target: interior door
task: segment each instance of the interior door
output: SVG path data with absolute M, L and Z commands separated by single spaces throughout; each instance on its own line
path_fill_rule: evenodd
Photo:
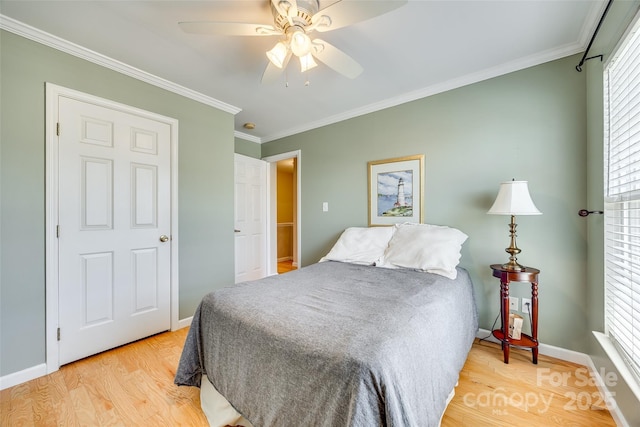
M 170 329 L 171 253 L 171 171 L 170 126 L 166 123 L 104 106 L 59 96 L 59 185 L 59 238 L 59 361 L 60 365 L 163 331 Z
M 258 279 L 266 276 L 266 229 L 267 171 L 266 162 L 246 156 L 235 154 L 235 207 L 234 211 L 235 219 L 235 283 Z

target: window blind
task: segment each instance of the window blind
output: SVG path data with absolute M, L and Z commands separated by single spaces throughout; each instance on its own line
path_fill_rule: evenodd
M 640 26 L 637 20 L 604 72 L 605 191 L 605 328 L 629 366 L 640 379 Z

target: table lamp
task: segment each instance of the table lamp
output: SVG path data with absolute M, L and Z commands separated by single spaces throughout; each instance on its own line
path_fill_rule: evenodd
M 509 225 L 510 229 L 510 246 L 504 250 L 510 254 L 509 262 L 502 265 L 503 269 L 511 271 L 521 271 L 527 268 L 517 263 L 517 256 L 521 251 L 516 244 L 516 230 L 515 215 L 541 215 L 542 213 L 537 209 L 532 200 L 529 193 L 527 181 L 517 181 L 513 180 L 500 184 L 499 192 L 493 205 L 487 213 L 499 215 L 511 215 L 511 221 Z

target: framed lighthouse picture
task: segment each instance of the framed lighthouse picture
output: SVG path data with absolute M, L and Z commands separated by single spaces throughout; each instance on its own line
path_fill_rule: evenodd
M 424 219 L 422 206 L 424 170 L 424 155 L 409 156 L 368 162 L 368 175 L 369 226 L 391 225 L 405 222 L 422 223 Z

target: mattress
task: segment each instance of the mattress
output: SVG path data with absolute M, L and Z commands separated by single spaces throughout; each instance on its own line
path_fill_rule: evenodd
M 478 328 L 473 286 L 467 272 L 460 268 L 454 280 L 435 274 L 407 269 L 391 269 L 337 262 L 322 262 L 286 274 L 244 283 L 217 290 L 204 297 L 194 316 L 175 379 L 179 385 L 201 386 L 202 376 L 240 414 L 255 426 L 277 426 L 295 424 L 309 426 L 438 426 Z

